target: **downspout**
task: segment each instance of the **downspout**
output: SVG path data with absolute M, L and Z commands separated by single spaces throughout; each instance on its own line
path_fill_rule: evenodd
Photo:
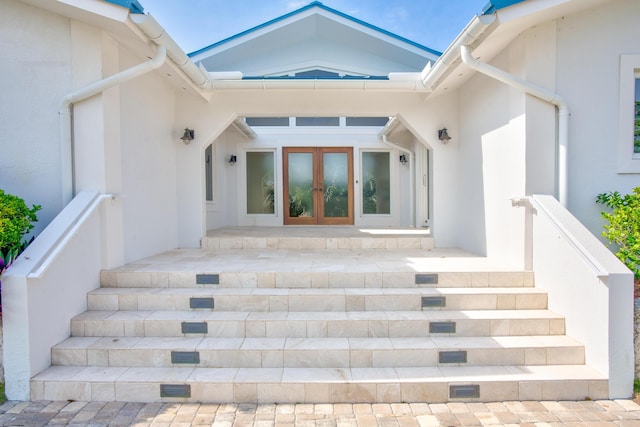
M 409 197 L 409 201 L 412 214 L 410 219 L 412 228 L 416 226 L 416 209 L 414 201 L 415 197 L 415 188 L 416 184 L 415 181 L 414 160 L 414 156 L 413 152 L 392 142 L 387 139 L 387 135 L 384 133 L 381 134 L 382 140 L 385 144 L 409 155 L 410 190 Z
M 527 81 L 519 77 L 476 59 L 471 55 L 469 46 L 463 44 L 460 48 L 463 63 L 479 72 L 549 103 L 557 107 L 558 113 L 558 199 L 561 204 L 566 207 L 567 203 L 568 179 L 568 167 L 567 156 L 568 144 L 569 110 L 568 105 L 561 96 L 543 87 Z
M 166 62 L 166 47 L 159 45 L 155 55 L 152 59 L 140 64 L 74 91 L 65 96 L 62 100 L 60 112 L 60 130 L 62 147 L 63 201 L 63 206 L 67 205 L 75 195 L 76 190 L 75 186 L 74 143 L 72 131 L 72 122 L 73 118 L 72 113 L 73 104 L 102 92 L 110 88 L 159 68 Z

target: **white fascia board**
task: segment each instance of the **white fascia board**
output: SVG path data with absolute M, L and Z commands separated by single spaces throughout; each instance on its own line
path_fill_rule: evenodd
M 359 24 L 342 16 L 337 16 L 325 10 L 321 9 L 315 13 L 328 19 L 339 23 L 353 30 L 367 35 L 373 38 L 382 40 L 401 49 L 405 50 L 417 55 L 426 57 L 432 61 L 436 61 L 439 56 L 405 42 L 397 38 L 395 38 L 376 30 Z

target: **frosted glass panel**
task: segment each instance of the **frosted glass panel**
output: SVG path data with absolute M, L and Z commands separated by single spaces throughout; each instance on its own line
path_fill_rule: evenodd
M 246 158 L 247 196 L 247 214 L 274 214 L 275 199 L 274 194 L 274 152 L 248 152 Z
M 362 175 L 362 188 L 363 214 L 390 214 L 390 164 L 388 152 L 363 152 Z
M 328 218 L 343 217 L 347 217 L 349 212 L 348 207 L 349 198 L 348 189 L 348 155 L 345 153 L 323 153 L 323 160 L 324 199 L 324 216 Z
M 314 213 L 313 188 L 313 153 L 288 153 L 288 181 L 289 203 L 289 217 L 313 217 Z

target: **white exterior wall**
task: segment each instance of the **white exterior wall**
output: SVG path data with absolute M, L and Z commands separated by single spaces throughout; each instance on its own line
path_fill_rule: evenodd
M 510 261 L 517 265 L 523 262 L 523 249 L 522 236 L 524 221 L 522 214 L 511 207 L 511 198 L 524 195 L 526 178 L 525 157 L 525 138 L 527 119 L 524 113 L 525 97 L 522 93 L 484 75 L 477 74 L 458 91 L 460 122 L 460 183 L 458 198 L 463 215 L 459 218 L 460 237 L 459 246 L 477 253 Z M 500 54 L 491 64 L 511 73 L 521 67 L 518 55 L 511 55 L 516 47 Z
M 120 85 L 120 93 L 121 135 L 121 166 L 123 186 L 124 234 L 125 262 L 129 262 L 164 251 L 176 248 L 178 244 L 177 237 L 177 207 L 178 203 L 176 153 L 183 148 L 175 125 L 175 90 L 164 82 L 158 73 L 153 72 Z M 120 56 L 123 70 L 136 65 L 141 62 L 121 49 Z
M 461 200 L 459 191 L 460 167 L 459 162 L 460 148 L 462 137 L 459 126 L 458 117 L 458 100 L 456 96 L 447 95 L 432 99 L 427 103 L 422 102 L 403 109 L 399 113 L 407 127 L 415 137 L 417 141 L 416 150 L 420 145 L 429 149 L 431 168 L 428 172 L 430 189 L 431 214 L 430 223 L 432 233 L 437 247 L 462 247 L 461 243 L 465 236 L 460 231 L 460 219 L 465 208 L 461 208 Z M 448 144 L 442 144 L 438 139 L 438 130 L 445 127 L 448 129 L 449 134 L 452 138 Z M 424 191 L 417 199 L 424 206 Z M 422 167 L 417 169 L 420 178 L 424 171 Z M 423 186 L 417 186 L 421 191 Z
M 217 138 L 212 144 L 213 180 L 212 178 L 213 194 L 213 200 L 207 202 L 206 222 L 206 229 L 209 230 L 226 226 L 233 226 L 237 225 L 237 215 L 238 193 L 235 189 L 237 185 L 237 175 L 236 171 L 237 165 L 230 165 L 228 162 L 229 156 L 233 154 L 238 155 L 236 144 L 244 140 L 231 129 L 227 129 L 224 133 Z M 208 148 L 204 145 L 203 149 Z
M 617 190 L 623 193 L 629 193 L 633 187 L 640 185 L 640 159 L 636 160 L 636 174 L 617 174 L 618 141 L 626 136 L 619 132 L 619 115 L 633 121 L 633 111 L 620 111 L 619 105 L 620 91 L 620 72 L 621 54 L 640 54 L 640 28 L 637 24 L 637 19 L 640 14 L 640 2 L 633 0 L 622 0 L 608 3 L 602 7 L 564 18 L 558 21 L 557 48 L 558 90 L 568 100 L 571 111 L 570 127 L 568 208 L 593 234 L 600 235 L 603 223 L 599 214 L 603 207 L 595 203 L 596 194 Z M 628 140 L 630 154 L 633 142 Z
M 409 93 L 393 94 L 382 91 L 353 92 L 321 91 L 216 91 L 209 103 L 189 94 L 177 95 L 175 141 L 184 127 L 194 128 L 196 139 L 187 147 L 177 145 L 178 167 L 178 207 L 179 247 L 196 247 L 205 230 L 226 225 L 254 225 L 253 219 L 241 214 L 243 203 L 243 159 L 245 151 L 253 149 L 275 149 L 278 167 L 276 180 L 282 195 L 282 171 L 281 146 L 354 146 L 354 180 L 359 180 L 359 157 L 362 149 L 391 150 L 391 163 L 393 178 L 399 187 L 409 188 L 409 171 L 400 168 L 399 159 L 400 152 L 387 146 L 378 140 L 375 132 L 360 133 L 350 128 L 320 129 L 305 128 L 291 129 L 286 133 L 263 135 L 256 140 L 247 141 L 235 131 L 225 131 L 237 116 L 406 116 L 406 123 L 417 136 L 424 132 L 424 138 L 417 138 L 427 147 L 436 139 L 438 126 L 448 126 L 455 131 L 456 125 L 455 109 L 456 101 L 447 100 L 445 105 L 429 105 L 421 102 L 421 95 Z M 450 238 L 455 226 L 455 193 L 451 184 L 456 179 L 455 148 L 442 145 L 442 167 L 438 167 L 440 187 L 433 190 L 445 203 L 438 204 L 438 228 L 447 246 L 455 246 L 455 238 Z M 356 224 L 383 225 L 412 225 L 411 216 L 403 210 L 409 206 L 409 196 L 396 190 L 399 205 L 401 200 L 403 209 L 397 209 L 393 218 L 376 219 L 360 217 L 357 203 L 354 211 Z M 214 203 L 204 203 L 204 150 L 213 142 L 217 168 L 215 172 L 218 183 L 214 183 L 214 193 L 219 194 Z M 233 166 L 226 165 L 229 154 L 238 155 L 238 164 Z M 272 220 L 268 225 L 282 225 L 282 216 Z M 409 142 L 407 146 L 413 151 L 420 147 Z M 276 207 L 281 216 L 282 203 L 278 200 Z M 357 199 L 360 189 L 356 184 L 354 191 Z M 417 167 L 417 179 L 421 176 Z
M 3 0 L 0 6 L 0 91 L 4 100 L 0 105 L 0 144 L 2 151 L 0 158 L 0 189 L 25 199 L 27 205 L 36 204 L 42 205 L 42 210 L 38 214 L 39 220 L 33 232 L 38 233 L 62 210 L 62 191 L 61 148 L 59 142 L 59 123 L 58 114 L 62 97 L 72 89 L 72 70 L 70 44 L 70 20 L 12 0 Z
M 64 95 L 144 61 L 132 57 L 125 48 L 98 28 L 11 0 L 2 2 L 0 17 L 0 46 L 3 59 L 0 63 L 0 88 L 10 102 L 3 103 L 0 124 L 3 154 L 0 158 L 0 188 L 25 199 L 28 204 L 39 204 L 43 207 L 34 231 L 37 235 L 63 208 L 63 168 L 59 113 Z M 154 72 L 76 103 L 73 108 L 76 191 L 92 191 L 125 195 L 123 209 L 110 212 L 108 221 L 110 230 L 106 266 L 112 267 L 177 246 L 176 173 L 174 131 L 174 90 Z M 154 215 L 145 214 L 151 206 Z

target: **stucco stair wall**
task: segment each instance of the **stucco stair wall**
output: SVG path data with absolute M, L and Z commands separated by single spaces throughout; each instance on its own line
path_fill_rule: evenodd
M 585 365 L 584 345 L 565 335 L 565 319 L 548 310 L 548 294 L 534 287 L 534 273 L 495 266 L 478 257 L 458 251 L 415 246 L 415 237 L 395 236 L 365 238 L 345 236 L 344 229 L 339 236 L 313 236 L 313 248 L 303 247 L 304 236 L 260 236 L 247 248 L 248 235 L 234 240 L 223 232 L 223 239 L 206 238 L 201 250 L 175 250 L 115 270 L 102 272 L 102 287 L 87 294 L 88 311 L 71 319 L 71 337 L 52 348 L 52 366 L 31 379 L 32 400 L 59 400 L 183 401 L 202 402 L 437 402 L 511 400 L 607 399 L 608 379 Z

